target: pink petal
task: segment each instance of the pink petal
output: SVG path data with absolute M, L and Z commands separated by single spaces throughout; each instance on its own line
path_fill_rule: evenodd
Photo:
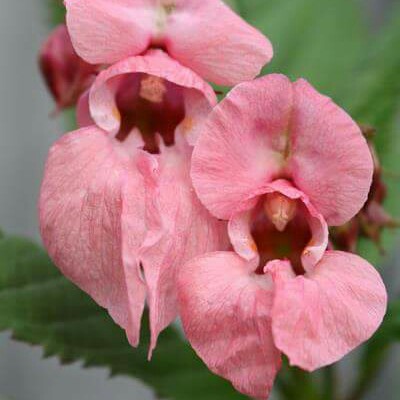
M 372 336 L 381 323 L 386 310 L 387 296 L 384 285 L 378 273 L 368 262 L 353 254 L 335 251 L 328 251 L 315 269 L 304 276 L 291 277 L 286 266 L 278 263 L 268 266 L 275 280 L 275 296 L 272 316 L 273 320 L 272 327 L 276 346 L 288 356 L 291 364 L 309 371 L 334 363 Z
M 48 158 L 40 196 L 40 222 L 42 238 L 47 249 L 54 262 L 67 277 L 90 295 L 99 304 L 108 310 L 114 321 L 126 330 L 130 342 L 134 347 L 138 344 L 141 318 L 145 299 L 145 288 L 141 278 L 137 258 L 138 250 L 144 237 L 144 196 L 143 183 L 140 175 L 135 168 L 135 160 L 126 154 L 119 144 L 108 137 L 106 133 L 93 126 L 63 136 L 52 148 Z
M 328 98 L 320 94 L 309 84 L 303 80 L 299 80 L 294 85 L 294 106 L 291 126 L 293 138 L 292 142 L 290 167 L 295 184 L 307 194 L 313 204 L 325 217 L 329 225 L 342 225 L 354 216 L 361 208 L 367 199 L 372 180 L 373 164 L 371 153 L 358 125 L 340 108 Z
M 308 84 L 302 80 L 293 84 L 283 75 L 269 75 L 251 82 L 240 84 L 214 109 L 203 128 L 201 137 L 194 152 L 192 174 L 194 185 L 201 200 L 211 212 L 219 218 L 229 219 L 234 211 L 246 210 L 254 205 L 254 194 L 272 180 L 282 178 L 293 180 L 294 184 L 307 195 L 313 205 L 331 225 L 342 224 L 355 215 L 363 205 L 367 197 L 372 180 L 373 164 L 368 145 L 356 123 L 341 109 L 330 100 L 319 94 Z
M 166 28 L 166 41 L 168 52 L 182 64 L 192 69 L 205 79 L 221 85 L 231 86 L 246 80 L 250 80 L 259 74 L 263 66 L 269 62 L 273 56 L 272 44 L 257 30 L 245 22 L 220 0 L 187 0 L 179 2 Z
M 204 110 L 204 108 L 210 111 L 212 106 L 216 104 L 217 100 L 216 96 L 211 86 L 210 86 L 192 71 L 182 66 L 160 50 L 151 50 L 143 56 L 132 57 L 124 60 L 114 65 L 101 73 L 96 80 L 91 90 L 90 99 L 90 108 L 92 117 L 100 127 L 114 134 L 117 133 L 120 127 L 120 118 L 116 104 L 115 94 L 118 88 L 118 79 L 127 74 L 144 73 L 162 78 L 183 88 L 193 96 L 197 96 L 197 101 L 200 101 L 197 107 Z M 193 113 L 190 129 L 186 129 L 188 135 L 192 135 L 189 131 L 196 128 L 197 124 L 201 123 L 204 116 L 204 111 L 200 113 Z
M 272 302 L 271 283 L 267 277 L 253 274 L 245 261 L 234 253 L 220 252 L 201 256 L 190 261 L 180 270 L 179 281 L 179 296 L 181 316 L 185 332 L 191 344 L 198 354 L 213 372 L 231 381 L 235 388 L 245 394 L 258 399 L 267 399 L 277 373 L 281 364 L 280 355 L 273 343 L 271 331 L 271 318 L 270 314 Z
M 67 11 L 67 24 L 75 50 L 85 60 L 93 64 L 111 64 L 130 56 L 139 54 L 147 49 L 151 41 L 153 26 L 155 20 L 153 1 L 149 0 L 65 0 Z
M 282 154 L 285 141 L 281 139 L 282 135 L 287 129 L 292 107 L 292 84 L 284 75 L 270 75 L 253 82 L 240 84 L 213 110 L 204 126 L 193 155 L 192 176 L 195 188 L 201 200 L 212 213 L 219 218 L 229 219 L 233 213 L 254 206 L 254 193 L 259 193 L 260 189 L 265 187 L 281 169 L 284 161 Z
M 226 224 L 218 221 L 202 206 L 192 188 L 189 174 L 191 153 L 191 149 L 187 144 L 178 142 L 174 147 L 163 148 L 158 163 L 158 169 L 151 171 L 151 166 L 147 163 L 146 186 L 148 193 L 148 214 L 153 218 L 149 233 L 140 255 L 148 288 L 148 301 L 150 309 L 151 334 L 151 345 L 150 354 L 155 347 L 159 333 L 171 323 L 178 315 L 176 280 L 177 270 L 187 261 L 198 255 L 212 251 L 227 248 Z M 159 219 L 154 219 L 157 214 Z
M 89 103 L 89 90 L 88 90 L 82 94 L 79 99 L 77 105 L 76 110 L 76 114 L 77 124 L 79 128 L 83 128 L 88 127 L 95 124 L 90 114 Z

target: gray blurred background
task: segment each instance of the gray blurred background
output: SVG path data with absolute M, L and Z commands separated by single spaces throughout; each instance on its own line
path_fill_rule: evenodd
M 49 113 L 54 106 L 43 85 L 37 70 L 37 50 L 48 32 L 44 0 L 1 0 L 0 9 L 0 226 L 8 233 L 20 234 L 39 240 L 36 212 L 36 203 L 43 165 L 49 146 L 63 132 L 62 121 L 48 118 Z M 0 400 L 3 394 L 9 400 L 107 400 L 145 400 L 153 398 L 152 392 L 141 384 L 130 379 L 118 378 L 108 379 L 106 369 L 82 370 L 79 364 L 61 367 L 58 360 L 54 358 L 42 360 L 42 349 L 11 341 L 9 333 L 1 333 L 0 338 Z M 396 379 L 396 372 L 400 370 L 399 347 L 393 353 L 386 370 L 382 371 L 380 379 L 368 399 L 398 400 L 400 391 Z M 397 0 L 360 0 L 361 5 L 369 15 L 372 25 L 379 26 L 384 19 L 386 5 Z M 400 264 L 395 257 L 389 263 L 392 267 L 386 271 L 386 282 L 398 282 L 399 274 L 395 274 L 396 267 L 400 268 Z M 344 366 L 343 375 L 351 374 L 351 362 Z

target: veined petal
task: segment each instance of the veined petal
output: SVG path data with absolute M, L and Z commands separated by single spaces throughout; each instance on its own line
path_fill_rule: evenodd
M 368 262 L 353 254 L 334 251 L 328 251 L 316 267 L 304 276 L 294 277 L 287 273 L 287 269 L 276 263 L 267 268 L 272 274 L 275 284 L 275 295 L 272 316 L 272 325 L 275 345 L 288 356 L 291 364 L 309 371 L 334 363 L 372 336 L 381 323 L 386 310 L 387 300 L 386 290 L 379 274 Z
M 243 211 L 253 206 L 254 193 L 271 181 L 282 178 L 292 180 L 296 186 L 306 194 L 313 205 L 326 220 L 329 225 L 343 224 L 357 213 L 366 201 L 372 180 L 373 162 L 367 143 L 356 123 L 341 109 L 328 98 L 317 93 L 309 84 L 302 80 L 293 84 L 283 75 L 270 75 L 253 81 L 240 84 L 213 110 L 203 127 L 201 137 L 194 152 L 192 174 L 194 185 L 201 200 L 211 212 L 219 218 L 229 219 L 233 212 Z
M 151 346 L 150 353 L 154 349 L 159 333 L 171 323 L 178 316 L 177 294 L 176 281 L 178 268 L 182 267 L 184 263 L 196 256 L 208 252 L 227 248 L 228 242 L 226 231 L 226 224 L 219 221 L 210 215 L 198 199 L 192 187 L 189 174 L 191 153 L 191 148 L 183 141 L 172 147 L 164 147 L 158 159 L 158 169 L 151 171 L 148 164 L 147 172 L 143 171 L 146 181 L 146 189 L 148 193 L 148 198 L 153 200 L 147 202 L 153 222 L 146 241 L 141 250 L 140 256 L 148 288 L 148 300 L 150 311 L 151 333 Z M 157 214 L 159 219 L 153 220 Z
M 299 80 L 294 85 L 294 106 L 291 127 L 290 169 L 295 185 L 305 192 L 313 204 L 325 218 L 329 225 L 342 225 L 353 217 L 362 207 L 367 199 L 372 180 L 373 164 L 371 153 L 359 127 L 344 110 L 339 107 L 330 99 L 320 94 L 309 84 L 304 80 Z
M 224 100 L 215 107 L 203 127 L 202 132 L 194 150 L 192 168 L 192 177 L 195 189 L 204 205 L 218 218 L 229 219 L 234 213 L 254 206 L 254 195 L 272 181 L 282 168 L 286 143 L 284 135 L 287 130 L 291 113 L 293 92 L 291 82 L 284 75 L 272 75 L 255 81 L 241 84 L 232 90 Z
M 155 16 L 153 0 L 65 0 L 67 11 L 67 25 L 75 49 L 80 56 L 88 62 L 94 64 L 111 64 L 130 56 L 139 54 L 147 49 L 151 41 Z
M 135 166 L 135 160 L 130 156 L 102 130 L 92 126 L 64 135 L 50 150 L 40 194 L 40 224 L 43 241 L 54 262 L 66 276 L 94 299 L 98 304 L 107 309 L 116 323 L 126 330 L 130 343 L 135 347 L 139 342 L 140 324 L 145 298 L 145 288 L 140 275 L 138 259 L 138 251 L 145 234 L 144 215 L 145 211 L 143 181 Z
M 166 27 L 165 35 L 168 52 L 182 64 L 192 69 L 205 79 L 221 85 L 232 86 L 246 80 L 250 80 L 259 74 L 263 66 L 269 62 L 273 56 L 272 46 L 268 39 L 257 30 L 248 24 L 220 0 L 186 0 L 177 2 L 176 9 L 171 16 Z
M 190 261 L 179 271 L 179 296 L 181 317 L 186 335 L 196 352 L 213 372 L 231 381 L 235 388 L 245 394 L 258 399 L 267 399 L 277 373 L 281 364 L 280 354 L 273 342 L 271 331 L 271 318 L 270 314 L 272 303 L 271 281 L 267 277 L 253 274 L 245 261 L 234 253 L 226 252 L 217 252 L 198 257 Z

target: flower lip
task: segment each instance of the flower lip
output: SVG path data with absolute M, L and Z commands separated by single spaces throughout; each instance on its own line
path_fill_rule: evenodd
M 269 261 L 280 259 L 286 259 L 290 261 L 296 274 L 303 274 L 314 267 L 321 258 L 328 245 L 328 229 L 325 220 L 315 209 L 305 195 L 286 180 L 278 180 L 265 187 L 253 200 L 253 206 L 244 211 L 237 212 L 229 221 L 229 234 L 233 247 L 238 254 L 245 259 L 252 262 L 255 272 L 262 274 L 265 266 Z
M 133 135 L 137 137 L 135 141 L 136 145 L 152 153 L 158 153 L 161 145 L 169 146 L 175 144 L 175 135 L 183 135 L 190 144 L 194 144 L 199 126 L 203 119 L 217 102 L 216 96 L 212 88 L 193 72 L 173 60 L 161 50 L 151 50 L 142 56 L 132 57 L 114 65 L 101 73 L 96 80 L 90 92 L 89 99 L 90 114 L 94 123 L 118 139 L 123 142 Z
M 312 239 L 312 233 L 307 218 L 307 211 L 304 205 L 298 200 L 292 200 L 279 194 L 281 203 L 285 203 L 290 204 L 291 210 L 295 210 L 290 216 L 287 214 L 274 214 L 270 217 L 270 208 L 265 212 L 266 205 L 276 200 L 276 194 L 268 194 L 261 198 L 259 204 L 254 212 L 251 229 L 251 233 L 255 243 L 260 260 L 256 272 L 260 274 L 264 274 L 264 266 L 270 261 L 278 259 L 285 259 L 290 260 L 292 267 L 297 274 L 304 274 L 305 270 L 302 264 L 301 257 L 303 253 Z
M 129 140 L 131 135 L 135 135 L 140 138 L 135 142 L 145 150 L 151 153 L 158 153 L 162 141 L 165 146 L 170 146 L 174 144 L 175 140 L 175 131 L 178 125 L 184 120 L 185 114 L 185 108 L 182 88 L 156 76 L 143 74 L 137 74 L 114 78 L 119 80 L 116 94 L 116 105 L 121 122 L 119 131 L 115 137 L 122 142 Z M 113 79 L 109 82 L 113 85 Z

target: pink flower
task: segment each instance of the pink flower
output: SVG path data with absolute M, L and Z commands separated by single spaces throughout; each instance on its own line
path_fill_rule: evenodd
M 42 74 L 47 85 L 57 104 L 58 110 L 74 106 L 83 92 L 87 90 L 94 80 L 99 70 L 98 66 L 91 65 L 82 60 L 74 51 L 66 26 L 62 24 L 57 27 L 51 34 L 43 45 L 40 54 L 39 61 Z
M 387 299 L 385 287 L 379 275 L 371 265 L 356 255 L 328 250 L 328 225 L 342 224 L 354 216 L 366 201 L 372 178 L 373 165 L 368 146 L 356 123 L 328 98 L 318 94 L 304 79 L 293 83 L 281 75 L 271 75 L 238 86 L 213 110 L 204 126 L 193 155 L 191 175 L 199 198 L 216 217 L 229 221 L 229 235 L 234 251 L 208 253 L 190 261 L 181 269 L 179 277 L 179 295 L 182 320 L 187 337 L 198 354 L 213 372 L 229 379 L 238 390 L 254 398 L 267 399 L 281 363 L 281 352 L 288 356 L 290 363 L 309 371 L 335 362 L 371 336 L 379 326 L 385 313 Z
M 190 144 L 195 138 L 198 127 L 216 102 L 213 89 L 195 74 L 171 59 L 158 49 L 143 56 L 129 58 L 100 73 L 91 90 L 80 102 L 80 119 L 88 124 L 93 117 L 92 124 L 62 137 L 50 150 L 40 196 L 40 223 L 43 240 L 49 253 L 63 273 L 109 312 L 113 319 L 126 330 L 130 342 L 134 347 L 138 344 L 141 318 L 146 298 L 149 306 L 152 336 L 151 351 L 155 346 L 158 334 L 177 316 L 177 295 L 175 285 L 176 269 L 194 256 L 224 247 L 226 226 L 211 216 L 198 200 L 192 188 L 189 173 L 192 149 Z M 90 105 L 91 116 L 84 114 Z
M 151 47 L 163 48 L 174 58 L 206 79 L 222 85 L 231 85 L 254 78 L 265 64 L 271 60 L 273 52 L 270 42 L 259 32 L 244 21 L 220 0 L 65 0 L 67 11 L 67 24 L 76 50 L 81 57 L 92 64 L 111 64 L 130 56 L 141 54 Z

